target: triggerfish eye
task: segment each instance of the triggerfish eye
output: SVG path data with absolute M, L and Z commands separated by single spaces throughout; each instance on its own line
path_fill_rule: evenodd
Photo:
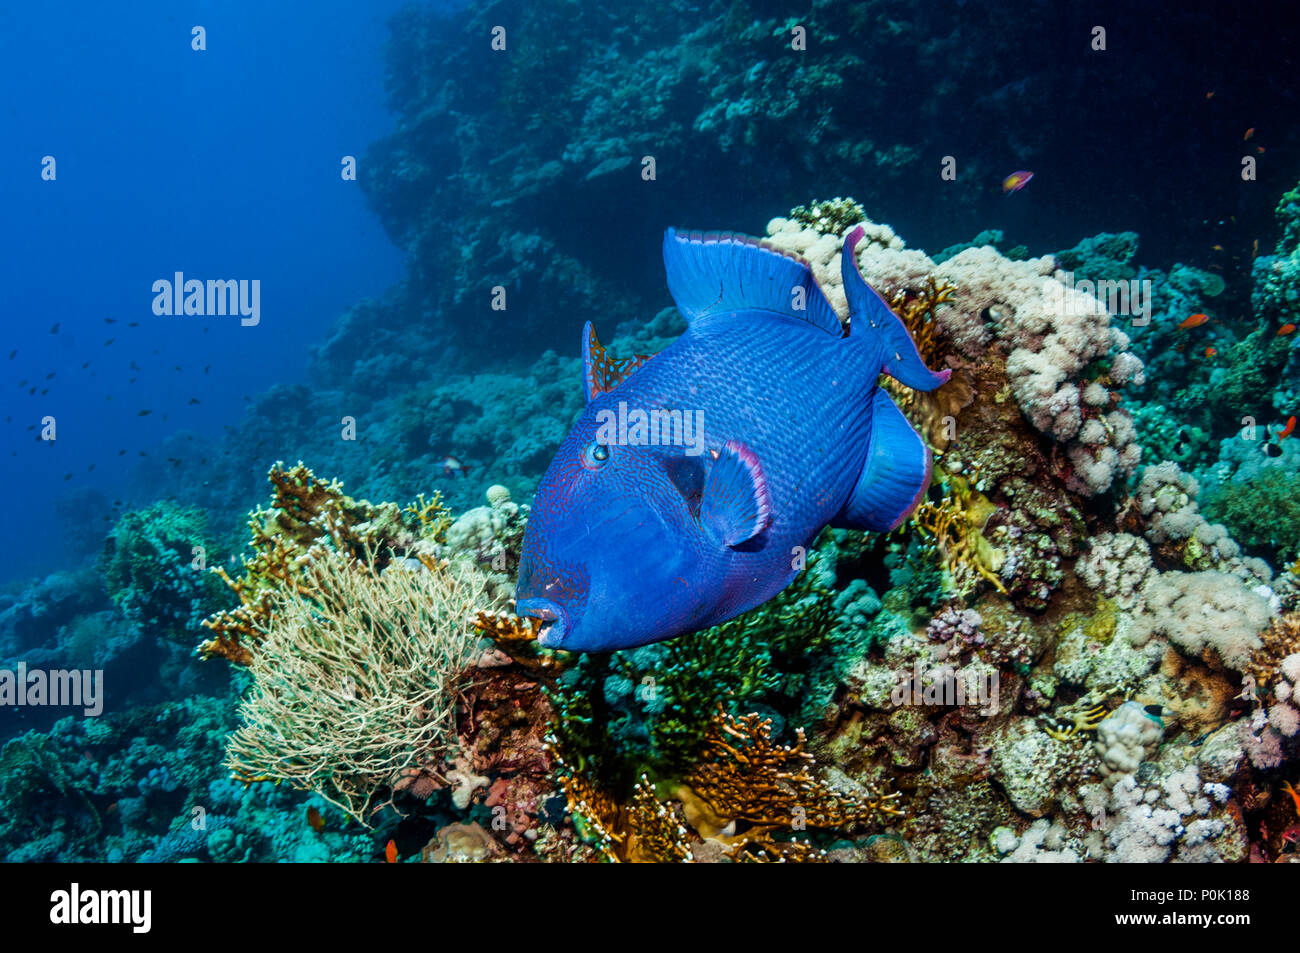
M 596 469 L 604 465 L 610 458 L 609 447 L 605 444 L 594 442 L 585 447 L 583 453 L 583 464 L 590 469 Z

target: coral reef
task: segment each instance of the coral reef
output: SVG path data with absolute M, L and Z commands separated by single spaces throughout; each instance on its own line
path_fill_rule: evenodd
M 475 574 L 439 564 L 431 557 L 390 561 L 382 570 L 371 552 L 359 558 L 340 551 L 311 552 L 292 589 L 278 591 L 268 605 L 271 620 L 251 662 L 252 690 L 239 707 L 242 724 L 227 744 L 227 763 L 237 780 L 284 782 L 316 793 L 365 824 L 378 794 L 416 773 L 436 775 L 454 735 L 456 680 L 477 652 L 478 632 L 472 625 L 472 613 L 487 602 L 481 579 Z

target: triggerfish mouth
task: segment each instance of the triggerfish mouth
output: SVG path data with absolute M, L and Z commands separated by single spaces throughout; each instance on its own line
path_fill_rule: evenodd
M 885 532 L 898 527 L 922 501 L 931 479 L 930 449 L 878 383 L 882 373 L 915 390 L 934 391 L 951 373 L 929 371 L 904 325 L 860 274 L 854 251 L 864 232 L 858 226 L 843 240 L 842 275 L 850 312 L 847 332 L 804 261 L 737 234 L 666 231 L 663 248 L 668 288 L 689 327 L 673 344 L 655 356 L 615 361 L 606 354 L 588 322 L 583 330 L 586 406 L 539 484 L 525 533 L 517 592 L 517 613 L 541 620 L 537 641 L 546 647 L 577 651 L 609 651 L 634 647 L 710 627 L 761 604 L 783 590 L 804 566 L 803 556 L 825 525 Z

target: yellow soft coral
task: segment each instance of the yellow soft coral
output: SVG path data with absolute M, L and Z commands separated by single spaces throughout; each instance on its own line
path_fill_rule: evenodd
M 911 519 L 923 538 L 935 547 L 959 590 L 964 590 L 974 585 L 976 575 L 988 581 L 1001 593 L 1006 594 L 1006 590 L 997 574 L 1004 557 L 981 533 L 989 518 L 996 510 L 996 506 L 962 477 L 940 471 L 948 492 L 940 502 L 926 501 L 918 507 Z

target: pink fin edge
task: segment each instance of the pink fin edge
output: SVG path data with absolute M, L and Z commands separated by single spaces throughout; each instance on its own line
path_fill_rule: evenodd
M 756 455 L 745 444 L 730 438 L 723 448 L 737 456 L 750 472 L 754 488 L 757 507 L 756 520 L 749 538 L 757 535 L 767 528 L 772 520 L 772 506 L 770 494 L 762 468 Z

